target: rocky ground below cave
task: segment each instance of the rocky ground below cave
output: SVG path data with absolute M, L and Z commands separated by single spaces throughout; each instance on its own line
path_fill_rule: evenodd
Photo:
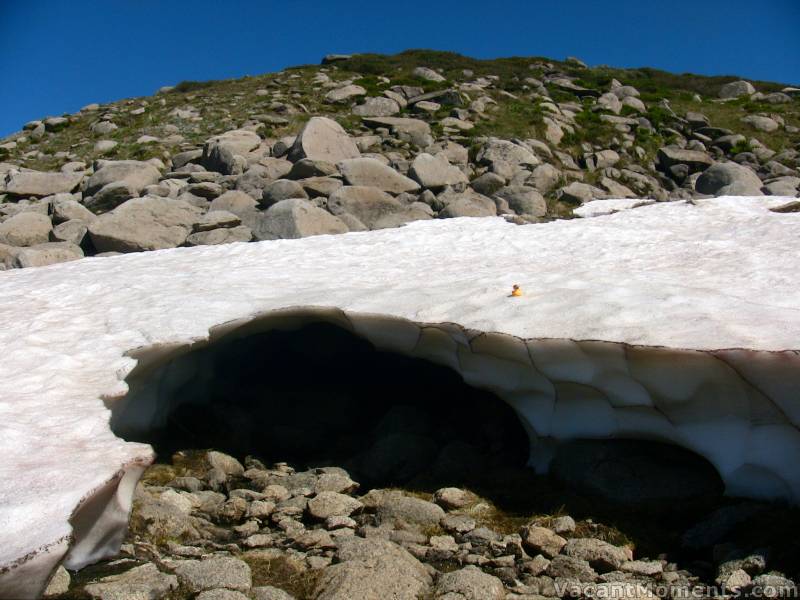
M 567 514 L 567 509 L 546 513 L 504 510 L 493 500 L 462 488 L 444 487 L 430 493 L 392 488 L 361 489 L 343 468 L 326 467 L 297 471 L 283 462 L 268 467 L 252 456 L 240 461 L 219 452 L 176 452 L 171 463 L 151 466 L 137 488 L 129 532 L 120 556 L 71 574 L 59 567 L 45 595 L 50 598 L 119 600 L 196 598 L 202 600 L 349 600 L 353 599 L 538 600 L 545 598 L 705 598 L 717 593 L 727 597 L 797 597 L 796 579 L 800 571 L 796 557 L 797 515 L 788 509 L 751 502 L 725 502 L 678 532 L 655 513 L 644 512 L 632 519 L 628 509 L 617 514 L 617 524 Z M 533 507 L 545 489 L 530 495 L 528 472 L 516 483 L 525 488 Z M 630 536 L 633 521 L 651 536 L 649 543 Z M 764 545 L 764 529 L 775 545 Z
M 186 82 L 149 97 L 87 106 L 78 113 L 32 121 L 0 143 L 0 251 L 0 269 L 38 266 L 93 256 L 169 248 L 291 238 L 393 227 L 421 219 L 500 215 L 517 224 L 570 216 L 576 207 L 601 198 L 648 198 L 659 201 L 684 200 L 715 195 L 775 195 L 796 197 L 800 188 L 800 89 L 764 82 L 670 74 L 648 69 L 629 70 L 587 66 L 576 60 L 506 59 L 478 61 L 447 53 L 412 51 L 392 57 L 365 55 L 327 57 L 320 66 L 305 66 L 263 76 L 220 82 Z M 784 211 L 798 211 L 798 201 L 787 202 Z

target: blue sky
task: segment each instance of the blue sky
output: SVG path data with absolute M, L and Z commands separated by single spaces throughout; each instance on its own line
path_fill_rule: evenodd
M 559 58 L 574 54 L 591 64 L 637 67 L 650 66 L 670 71 L 709 74 L 735 74 L 750 78 L 800 84 L 800 0 L 619 0 L 612 2 L 566 0 L 473 1 L 438 0 L 421 3 L 347 1 L 306 1 L 175 0 L 159 2 L 151 0 L 0 0 L 0 136 L 16 131 L 28 120 L 75 111 L 85 104 L 151 94 L 161 86 L 185 80 L 220 79 L 273 71 L 292 65 L 316 63 L 329 52 L 397 52 L 410 48 L 431 48 L 455 51 L 478 58 L 537 55 Z

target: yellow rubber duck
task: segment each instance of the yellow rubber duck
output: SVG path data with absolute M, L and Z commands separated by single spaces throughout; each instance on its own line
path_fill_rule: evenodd
M 510 295 L 512 297 L 519 297 L 523 295 L 523 293 L 519 285 L 515 284 L 514 284 L 512 288 L 512 291 Z

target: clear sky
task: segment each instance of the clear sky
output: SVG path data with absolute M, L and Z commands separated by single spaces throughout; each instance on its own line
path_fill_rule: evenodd
M 221 79 L 274 71 L 292 65 L 317 63 L 326 52 L 395 52 L 410 48 L 450 50 L 478 58 L 537 55 L 558 58 L 575 55 L 589 63 L 628 67 L 649 66 L 676 72 L 738 75 L 749 78 L 800 84 L 800 0 L 535 0 L 430 0 L 418 3 L 341 0 L 324 1 L 164 0 L 0 0 L 0 136 L 19 130 L 25 121 L 75 111 L 86 104 L 152 94 L 161 86 L 185 80 Z

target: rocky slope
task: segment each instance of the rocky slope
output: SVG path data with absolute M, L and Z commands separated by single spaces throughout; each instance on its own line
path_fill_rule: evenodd
M 61 600 L 100 600 L 128 598 L 220 600 L 349 600 L 361 599 L 434 600 L 537 600 L 576 597 L 637 599 L 706 597 L 712 594 L 766 598 L 796 597 L 798 587 L 781 568 L 796 568 L 791 541 L 772 537 L 776 545 L 759 547 L 772 519 L 797 519 L 797 513 L 755 503 L 735 503 L 702 513 L 700 522 L 672 518 L 660 525 L 653 515 L 637 514 L 639 524 L 663 545 L 651 556 L 620 530 L 593 519 L 575 519 L 562 508 L 558 513 L 535 513 L 548 486 L 531 482 L 530 470 L 496 473 L 509 486 L 534 487 L 524 513 L 507 513 L 490 500 L 463 488 L 446 487 L 427 493 L 384 488 L 365 490 L 342 467 L 330 466 L 299 471 L 282 462 L 269 467 L 250 455 L 242 462 L 219 452 L 176 452 L 171 463 L 151 466 L 137 489 L 130 531 L 120 557 L 71 573 L 59 566 L 44 597 Z M 679 531 L 667 531 L 679 521 Z M 631 523 L 630 515 L 619 519 Z
M 321 66 L 303 66 L 268 75 L 221 82 L 185 82 L 152 96 L 86 107 L 76 114 L 34 120 L 0 145 L 0 268 L 36 266 L 94 255 L 200 245 L 300 237 L 393 227 L 418 219 L 501 215 L 519 224 L 572 215 L 574 208 L 601 198 L 649 198 L 662 201 L 712 195 L 797 195 L 800 188 L 800 89 L 777 84 L 670 74 L 648 69 L 589 68 L 575 58 L 563 62 L 522 58 L 479 61 L 448 53 L 411 51 L 395 56 L 328 56 Z

